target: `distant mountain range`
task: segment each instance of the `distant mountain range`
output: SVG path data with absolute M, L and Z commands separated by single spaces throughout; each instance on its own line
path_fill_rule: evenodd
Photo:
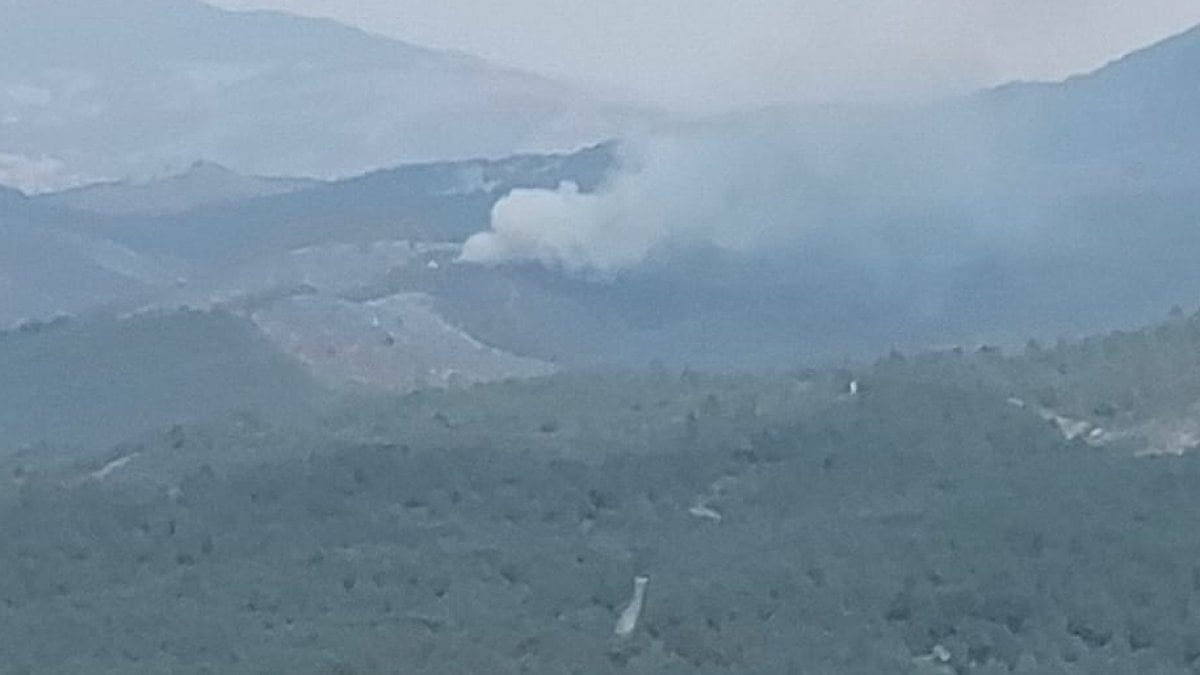
M 94 178 L 155 175 L 163 168 L 208 159 L 245 174 L 326 177 L 353 174 L 406 162 L 505 156 L 520 152 L 569 149 L 604 140 L 648 119 L 646 112 L 609 105 L 562 84 L 527 73 L 503 69 L 467 55 L 421 48 L 334 23 L 271 12 L 230 13 L 192 0 L 2 0 L 0 34 L 6 57 L 0 63 L 0 176 L 27 190 L 41 191 Z
M 512 263 L 492 268 L 457 265 L 420 289 L 437 297 L 447 317 L 482 339 L 512 351 L 567 361 L 644 363 L 657 358 L 718 368 L 733 365 L 766 367 L 936 344 L 1022 341 L 1029 335 L 1051 338 L 1148 322 L 1173 305 L 1193 306 L 1200 290 L 1200 162 L 1200 29 L 1194 29 L 1064 83 L 1010 85 L 960 99 L 906 108 L 834 108 L 769 111 L 712 122 L 695 136 L 719 139 L 710 147 L 729 148 L 742 136 L 779 137 L 797 170 L 790 174 L 768 166 L 783 153 L 764 152 L 763 169 L 749 152 L 728 160 L 698 152 L 710 172 L 743 172 L 751 177 L 733 187 L 742 190 L 748 218 L 723 227 L 754 229 L 750 216 L 764 214 L 795 224 L 793 230 L 748 252 L 670 241 L 644 264 L 602 282 L 574 279 L 537 264 Z M 638 187 L 664 188 L 648 208 L 690 194 L 682 178 Z M 772 200 L 793 205 L 794 211 L 773 210 Z
M 149 310 L 167 311 L 182 307 L 230 313 L 327 385 L 403 391 L 426 386 L 455 387 L 477 382 L 550 373 L 556 368 L 547 361 L 513 355 L 479 342 L 439 316 L 429 295 L 394 287 L 392 277 L 414 274 L 435 277 L 454 264 L 458 241 L 485 225 L 494 199 L 515 188 L 554 187 L 562 179 L 595 188 L 613 163 L 610 147 L 600 146 L 569 155 L 526 155 L 498 161 L 471 161 L 405 166 L 332 183 L 246 177 L 213 165 L 197 165 L 183 175 L 150 182 L 102 184 L 30 198 L 12 189 L 0 193 L 0 325 L 33 325 L 63 314 L 118 325 Z
M 1105 190 L 1192 189 L 1200 186 L 1200 153 L 1187 151 L 1200 143 L 1200 128 L 1195 115 L 1200 106 L 1200 26 L 1118 59 L 1095 72 L 1079 75 L 1060 83 L 1018 83 L 983 92 L 968 100 L 1001 133 L 1000 140 L 1022 139 L 1031 156 L 1060 170 L 1056 183 L 1044 185 L 1047 190 L 1085 186 L 1093 191 Z
M 200 207 L 298 191 L 318 185 L 319 181 L 309 179 L 244 176 L 218 164 L 200 161 L 193 164 L 181 173 L 144 181 L 114 181 L 91 184 L 47 195 L 42 201 L 47 204 L 64 206 L 76 210 L 109 215 L 165 215 L 185 212 Z
M 167 180 L 118 183 L 35 197 L 0 191 L 0 324 L 91 312 L 128 313 L 151 308 L 222 308 L 257 322 L 288 353 L 321 357 L 308 368 L 328 381 L 356 382 L 364 373 L 389 374 L 378 384 L 392 389 L 545 372 L 547 365 L 644 364 L 653 360 L 720 368 L 804 363 L 937 344 L 1022 341 L 1030 335 L 1050 338 L 1148 322 L 1172 305 L 1193 306 L 1200 297 L 1200 174 L 1198 160 L 1200 30 L 1193 30 L 1092 73 L 1057 84 L 1017 84 L 918 109 L 832 109 L 762 112 L 753 122 L 807 130 L 815 156 L 859 158 L 847 173 L 861 180 L 821 192 L 799 183 L 786 189 L 819 195 L 821 213 L 840 227 L 904 225 L 888 244 L 911 250 L 912 258 L 892 257 L 877 270 L 814 247 L 781 246 L 749 253 L 692 245 L 666 251 L 639 268 L 601 282 L 572 277 L 536 264 L 485 266 L 455 262 L 465 238 L 488 227 L 493 206 L 512 191 L 576 183 L 584 193 L 601 191 L 624 160 L 618 145 L 606 144 L 572 153 L 405 165 L 348 179 L 313 183 L 251 179 L 208 165 Z M 1011 238 L 971 248 L 952 235 L 978 221 Z M 882 195 L 870 178 L 910 174 L 912 190 Z M 960 150 L 959 173 L 927 171 L 930 157 Z M 422 338 L 438 342 L 437 348 L 390 349 Z M 399 318 L 406 327 L 382 327 Z

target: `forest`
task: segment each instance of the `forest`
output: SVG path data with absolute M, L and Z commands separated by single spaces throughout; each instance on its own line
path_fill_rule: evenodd
M 653 364 L 647 369 L 574 371 L 539 379 L 389 396 L 358 392 L 300 402 L 302 383 L 285 381 L 289 411 L 271 410 L 271 397 L 255 389 L 239 412 L 137 435 L 102 451 L 79 442 L 30 444 L 4 456 L 0 509 L 0 632 L 6 672 L 655 673 L 1190 673 L 1200 668 L 1200 463 L 1192 453 L 1200 390 L 1200 316 L 1177 311 L 1153 327 L 1004 353 L 995 347 L 956 348 L 773 374 L 714 374 Z M 649 579 L 635 628 L 619 636 L 614 626 L 630 602 L 637 576 Z M 145 320 L 189 325 L 228 322 L 220 313 L 180 312 Z M 23 330 L 80 337 L 85 331 L 66 320 Z M 243 369 L 274 367 L 249 351 Z M 122 339 L 137 354 L 136 332 Z

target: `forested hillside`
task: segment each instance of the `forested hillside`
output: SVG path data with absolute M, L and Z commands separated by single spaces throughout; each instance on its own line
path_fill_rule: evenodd
M 158 312 L 124 319 L 112 317 L 27 323 L 15 330 L 0 333 L 0 457 L 27 446 L 49 442 L 48 454 L 65 446 L 92 453 L 146 429 L 192 421 L 235 410 L 255 411 L 280 419 L 291 419 L 325 396 L 299 365 L 283 355 L 251 326 L 224 312 Z
M 17 672 L 260 672 L 265 662 L 282 672 L 877 673 L 1189 673 L 1200 663 L 1199 567 L 1200 467 L 1195 456 L 1140 458 L 1137 438 L 1071 434 L 1064 417 L 1121 431 L 1164 417 L 1187 418 L 1197 400 L 1200 319 L 1177 315 L 1156 327 L 1004 355 L 990 348 L 888 356 L 871 365 L 767 375 L 720 376 L 661 368 L 640 373 L 594 372 L 404 396 L 344 398 L 307 422 L 282 424 L 246 413 L 162 429 L 65 465 L 40 463 L 36 454 L 9 459 L 0 508 L 0 593 L 6 662 Z M 629 636 L 613 634 L 638 575 L 649 578 L 643 611 Z

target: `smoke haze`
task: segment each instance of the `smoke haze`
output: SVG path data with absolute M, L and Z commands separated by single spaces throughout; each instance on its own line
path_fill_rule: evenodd
M 922 259 L 956 257 L 985 240 L 994 247 L 1021 229 L 1018 223 L 998 232 L 996 193 L 1013 183 L 973 115 L 945 116 L 921 108 L 903 111 L 829 110 L 815 113 L 781 112 L 730 118 L 624 144 L 620 171 L 595 194 L 584 194 L 568 183 L 555 190 L 518 190 L 494 206 L 491 230 L 468 239 L 462 254 L 463 261 L 490 264 L 531 261 L 585 276 L 610 277 L 678 248 L 709 246 L 741 255 L 803 248 L 874 265 L 901 254 Z

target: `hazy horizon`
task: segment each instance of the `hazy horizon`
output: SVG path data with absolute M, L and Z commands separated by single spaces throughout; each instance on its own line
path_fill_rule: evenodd
M 1014 81 L 1052 81 L 1095 69 L 1110 61 L 1200 24 L 1200 5 L 1182 0 L 1121 1 L 1058 0 L 1030 5 L 991 0 L 974 3 L 874 0 L 854 5 L 824 0 L 799 7 L 784 0 L 757 0 L 739 5 L 736 12 L 716 3 L 693 5 L 682 11 L 666 3 L 625 0 L 607 4 L 602 16 L 580 3 L 533 0 L 482 6 L 461 0 L 433 4 L 366 0 L 207 0 L 211 4 L 232 9 L 276 9 L 304 15 L 325 17 L 416 44 L 471 53 L 499 65 L 543 74 L 613 97 L 687 113 L 715 113 L 761 105 L 849 100 L 889 100 L 948 95 Z

